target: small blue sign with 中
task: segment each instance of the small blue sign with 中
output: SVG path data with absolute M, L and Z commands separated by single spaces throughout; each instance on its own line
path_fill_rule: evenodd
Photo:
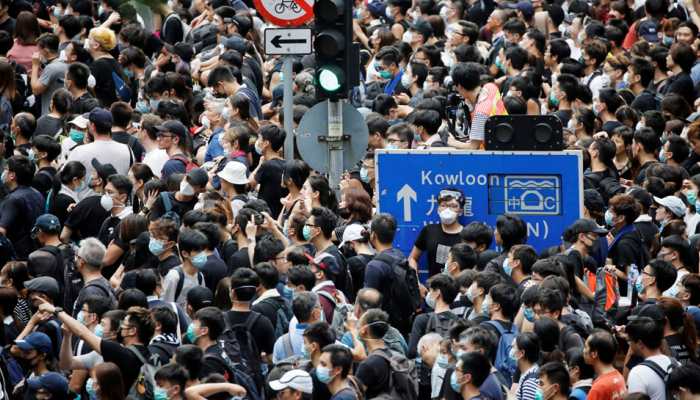
M 439 222 L 437 198 L 440 191 L 452 187 L 460 189 L 464 193 L 465 202 L 460 221 L 464 226 L 473 221 L 485 222 L 495 230 L 497 216 L 507 213 L 519 215 L 527 224 L 528 241 L 538 252 L 561 243 L 561 236 L 565 228 L 583 215 L 583 183 L 582 156 L 579 151 L 533 152 L 460 151 L 447 150 L 388 150 L 378 151 L 375 157 L 378 195 L 378 211 L 392 214 L 397 220 L 398 228 L 394 244 L 408 256 L 421 229 L 427 224 Z M 422 273 L 426 263 L 425 252 L 420 264 Z M 445 252 L 438 252 L 438 256 L 446 258 Z M 442 264 L 446 260 L 435 260 Z

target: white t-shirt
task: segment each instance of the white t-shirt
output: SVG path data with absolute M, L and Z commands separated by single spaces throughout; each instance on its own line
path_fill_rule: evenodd
M 166 275 L 163 280 L 162 287 L 163 291 L 160 299 L 167 302 L 175 302 L 184 309 L 186 309 L 186 300 L 188 291 L 197 286 L 204 286 L 204 281 L 202 278 L 202 285 L 199 284 L 199 276 L 200 272 L 198 271 L 193 275 L 188 274 L 183 268 L 183 275 L 185 280 L 183 284 L 182 289 L 177 299 L 175 299 L 175 294 L 179 279 L 179 274 L 176 268 L 181 268 L 181 266 L 172 268 Z
M 111 140 L 100 140 L 90 143 L 81 145 L 73 149 L 70 153 L 67 161 L 77 161 L 82 163 L 86 169 L 86 176 L 90 176 L 94 169 L 92 165 L 92 159 L 95 158 L 102 164 L 109 163 L 115 168 L 118 174 L 127 175 L 130 167 L 134 160 L 133 155 L 128 145 L 117 142 L 110 139 Z
M 650 368 L 644 365 L 637 365 L 629 371 L 628 380 L 628 393 L 635 393 L 639 392 L 647 394 L 651 400 L 666 400 L 666 391 L 664 382 L 660 376 Z M 659 365 L 662 369 L 666 370 L 671 363 L 670 358 L 664 355 L 655 355 L 646 359 L 654 362 Z
M 162 149 L 156 149 L 146 153 L 144 157 L 143 162 L 148 165 L 151 170 L 156 177 L 161 176 L 163 167 L 165 163 L 170 159 L 166 151 Z

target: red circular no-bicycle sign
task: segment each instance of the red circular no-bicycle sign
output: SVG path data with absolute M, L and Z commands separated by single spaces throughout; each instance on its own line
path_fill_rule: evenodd
M 286 26 L 288 27 L 299 26 L 309 21 L 313 18 L 313 10 L 314 0 L 253 0 L 256 9 L 259 14 L 263 16 L 266 20 L 279 26 Z

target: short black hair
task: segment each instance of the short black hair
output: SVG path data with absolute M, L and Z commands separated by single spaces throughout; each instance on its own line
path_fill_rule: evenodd
M 118 101 L 111 104 L 110 111 L 112 115 L 113 122 L 113 126 L 123 128 L 127 128 L 131 122 L 133 110 L 129 104 L 122 101 Z
M 244 268 L 239 268 L 234 271 L 231 277 L 231 289 L 236 295 L 236 300 L 245 302 L 252 300 L 256 293 L 257 286 L 259 286 L 260 281 L 258 276 L 252 269 L 243 267 Z
M 310 342 L 319 344 L 319 349 L 322 349 L 327 346 L 334 343 L 336 339 L 335 331 L 331 327 L 327 322 L 323 321 L 317 321 L 307 327 L 302 335 Z
M 649 266 L 651 266 L 654 271 L 654 277 L 656 281 L 656 286 L 659 290 L 659 291 L 663 292 L 670 288 L 674 283 L 676 279 L 677 275 L 677 271 L 672 264 L 664 260 L 658 259 L 649 261 Z
M 345 379 L 348 375 L 352 366 L 353 360 L 352 354 L 349 348 L 343 345 L 337 344 L 331 344 L 322 348 L 322 353 L 329 353 L 330 357 L 331 367 L 340 367 L 341 369 L 340 378 Z
M 493 304 L 498 304 L 501 306 L 502 314 L 507 318 L 511 320 L 516 314 L 519 308 L 519 302 L 516 289 L 511 285 L 504 283 L 494 285 L 490 290 L 489 293 Z
M 669 390 L 674 391 L 684 388 L 689 390 L 694 395 L 700 394 L 700 366 L 694 363 L 688 363 L 688 364 L 680 366 L 671 370 L 666 383 Z
M 524 358 L 529 361 L 534 363 L 538 361 L 540 357 L 540 342 L 538 337 L 535 333 L 531 332 L 524 332 L 519 334 L 516 338 L 516 345 L 518 349 L 524 353 Z
M 472 247 L 464 243 L 458 243 L 450 248 L 449 254 L 451 255 L 453 262 L 457 263 L 460 271 L 468 269 L 472 269 L 477 263 L 477 255 Z
M 452 303 L 456 297 L 458 293 L 459 289 L 453 277 L 447 274 L 436 274 L 429 279 L 427 283 L 427 288 L 439 291 L 442 296 L 443 301 L 448 305 Z
M 374 216 L 371 221 L 370 228 L 371 232 L 375 234 L 378 241 L 384 244 L 389 244 L 393 242 L 397 227 L 396 219 L 390 214 L 386 213 L 382 213 Z
M 176 348 L 174 356 L 175 356 L 175 361 L 178 365 L 182 365 L 192 377 L 199 377 L 203 366 L 203 350 L 195 345 L 189 344 L 185 345 L 181 345 Z
M 67 78 L 73 82 L 77 88 L 82 89 L 86 89 L 88 85 L 88 80 L 90 76 L 90 70 L 88 66 L 79 62 L 69 64 L 67 71 Z
M 178 385 L 180 389 L 180 393 L 184 393 L 185 388 L 186 384 L 190 377 L 186 369 L 182 366 L 175 363 L 170 363 L 159 368 L 156 372 L 154 377 L 156 382 L 161 381 L 165 381 L 173 385 Z
M 34 162 L 29 160 L 26 156 L 20 155 L 14 155 L 8 159 L 7 164 L 8 171 L 15 173 L 17 184 L 23 186 L 28 186 L 32 183 L 34 175 L 35 170 L 36 170 Z
M 284 251 L 285 247 L 282 241 L 274 237 L 266 235 L 257 241 L 255 248 L 254 259 L 254 263 L 259 263 L 273 261 L 277 256 L 279 254 Z
M 268 262 L 262 262 L 255 265 L 254 269 L 259 278 L 262 285 L 265 289 L 271 289 L 276 287 L 279 282 L 279 272 L 273 265 Z
M 287 278 L 290 283 L 296 286 L 303 285 L 306 291 L 311 291 L 315 284 L 316 279 L 314 274 L 311 269 L 308 265 L 295 265 L 290 267 L 287 273 Z
M 259 135 L 262 139 L 270 142 L 271 147 L 274 151 L 278 151 L 284 144 L 286 136 L 286 132 L 282 129 L 275 125 L 271 124 L 263 127 L 259 130 Z
M 481 85 L 481 75 L 483 68 L 478 64 L 471 62 L 467 63 L 459 63 L 455 65 L 451 75 L 454 83 L 456 85 L 462 86 L 464 89 L 469 91 L 474 89 Z
M 162 305 L 151 309 L 152 316 L 155 322 L 160 324 L 161 328 L 160 332 L 163 334 L 176 334 L 177 331 L 178 319 L 177 315 L 170 306 Z
M 209 75 L 208 79 L 207 86 L 213 87 L 220 82 L 232 82 L 236 81 L 232 69 L 233 67 L 223 65 L 225 66 L 219 66 L 213 69 Z
M 31 143 L 39 152 L 46 152 L 48 161 L 53 161 L 60 155 L 61 151 L 61 146 L 56 140 L 51 137 L 47 135 L 39 135 L 32 138 Z
M 462 241 L 467 242 L 473 242 L 478 245 L 482 245 L 486 248 L 490 247 L 492 243 L 494 233 L 492 228 L 488 225 L 482 222 L 474 221 L 469 223 L 466 227 L 464 227 L 460 234 Z
M 649 349 L 659 349 L 662 344 L 664 332 L 664 324 L 649 317 L 641 316 L 643 317 L 638 316 L 628 322 L 625 330 L 629 337 L 629 341 L 638 341 L 642 343 Z
M 207 238 L 202 232 L 192 229 L 187 228 L 183 228 L 180 232 L 178 239 L 178 248 L 180 252 L 190 252 L 195 251 L 199 252 L 205 249 L 208 243 Z
M 645 88 L 650 84 L 653 79 L 655 70 L 653 65 L 650 61 L 645 58 L 639 57 L 634 57 L 632 60 L 630 65 L 635 74 L 638 74 L 640 77 L 640 84 Z
M 695 52 L 691 46 L 682 42 L 678 42 L 673 44 L 670 50 L 670 52 L 673 62 L 680 67 L 684 72 L 689 73 L 693 66 L 695 62 L 696 58 Z
M 528 245 L 516 245 L 510 248 L 513 255 L 513 259 L 520 261 L 522 273 L 526 275 L 530 275 L 532 271 L 532 267 L 537 260 L 537 254 L 535 250 L 532 246 Z
M 551 56 L 555 58 L 556 62 L 559 63 L 564 59 L 570 57 L 571 53 L 571 49 L 568 43 L 563 39 L 554 39 L 549 42 L 549 48 Z
M 501 239 L 502 246 L 505 250 L 509 250 L 513 245 L 526 243 L 527 237 L 527 228 L 525 223 L 517 214 L 504 214 L 497 217 L 496 229 Z
M 487 356 L 479 352 L 468 352 L 458 357 L 458 366 L 461 360 L 461 373 L 471 375 L 471 384 L 476 387 L 480 387 L 489 376 L 491 364 Z
M 338 222 L 338 218 L 332 211 L 327 208 L 323 207 L 316 207 L 311 210 L 311 216 L 313 216 L 315 225 L 319 227 L 323 234 L 326 239 L 330 239 L 334 229 L 336 228 Z
M 36 43 L 38 47 L 48 51 L 53 54 L 58 53 L 59 44 L 59 40 L 58 36 L 52 33 L 44 33 L 39 36 Z
M 195 314 L 194 319 L 200 321 L 201 326 L 208 328 L 208 336 L 212 341 L 216 341 L 226 328 L 224 316 L 221 310 L 213 306 L 205 307 L 199 310 Z
M 556 361 L 545 363 L 539 370 L 539 377 L 546 376 L 550 384 L 559 384 L 559 394 L 568 395 L 571 383 L 569 373 L 563 363 Z

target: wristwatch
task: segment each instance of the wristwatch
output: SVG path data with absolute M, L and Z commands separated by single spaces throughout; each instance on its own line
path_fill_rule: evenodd
M 63 312 L 63 308 L 61 307 L 55 307 L 53 314 L 54 316 L 58 316 L 59 313 Z

